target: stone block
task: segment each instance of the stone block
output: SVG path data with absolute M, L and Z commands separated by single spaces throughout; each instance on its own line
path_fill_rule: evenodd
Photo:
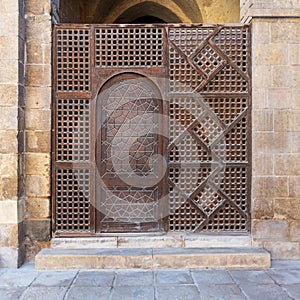
M 0 130 L 0 142 L 1 140 L 0 147 L 0 153 L 5 154 L 9 154 L 16 153 L 18 152 L 17 133 L 18 133 L 16 129 L 14 130 Z
M 272 69 L 272 85 L 275 87 L 290 87 L 294 88 L 299 87 L 300 83 L 300 71 L 298 66 L 291 65 L 287 66 L 286 65 L 284 66 L 273 66 Z
M 269 176 L 273 174 L 274 174 L 274 161 L 273 156 L 272 154 L 268 154 L 260 153 L 262 154 L 253 155 L 252 160 L 253 165 L 252 174 L 255 176 L 260 176 L 262 175 Z
M 300 258 L 300 254 L 299 243 L 295 242 L 279 242 L 273 241 L 275 242 L 264 242 L 263 244 L 264 248 L 271 252 L 272 259 L 280 259 L 299 260 Z
M 267 106 L 266 101 L 267 103 L 267 99 L 268 93 L 267 95 L 267 90 L 263 88 L 254 88 L 252 92 L 252 103 L 253 109 L 266 109 Z
M 0 60 L 0 73 L 1 83 L 8 84 L 12 85 L 13 84 L 17 83 L 19 78 L 18 77 L 18 59 L 11 59 L 9 60 Z
M 298 198 L 283 198 L 275 199 L 274 202 L 274 215 L 276 219 L 293 219 L 300 220 L 300 197 Z
M 18 27 L 18 20 L 19 14 L 18 16 L 18 11 L 14 11 L 16 12 L 9 12 L 1 14 L 0 31 L 0 36 L 14 37 L 17 38 L 19 32 Z M 6 5 L 1 5 L 0 7 L 2 7 Z
M 49 153 L 51 148 L 51 132 L 49 131 L 26 131 L 25 134 L 26 143 L 25 148 L 27 152 L 32 152 Z
M 52 51 L 51 44 L 44 44 L 42 45 L 43 47 L 43 63 L 47 65 L 47 64 L 51 64 L 52 60 Z
M 288 44 L 289 57 L 288 55 L 289 60 L 289 64 L 292 65 L 299 65 L 300 63 L 300 45 L 298 44 L 290 44 L 289 46 Z
M 24 221 L 24 227 L 26 235 L 30 237 L 31 240 L 36 241 L 41 241 L 46 242 L 50 240 L 51 228 L 51 223 L 50 219 L 38 220 L 28 219 Z
M 15 82 L 15 85 L 11 84 L 2 84 L 2 80 L 1 79 L 0 90 L 0 106 L 5 106 L 3 107 L 12 106 L 16 107 L 18 104 L 18 91 L 17 82 Z
M 252 195 L 254 199 L 260 198 L 261 199 L 265 198 L 280 197 L 288 197 L 288 177 L 254 177 L 252 183 Z
M 274 215 L 273 200 L 269 198 L 257 198 L 253 200 L 252 207 L 252 217 L 255 219 L 261 219 L 259 220 L 268 219 L 273 219 Z
M 291 106 L 291 108 L 296 109 L 300 109 L 300 89 L 295 88 L 293 89 L 292 89 Z
M 275 110 L 274 113 L 274 130 L 277 132 L 283 132 L 292 131 L 293 129 L 294 124 L 293 119 L 293 115 L 291 111 L 286 109 L 281 109 L 279 110 Z
M 263 110 L 253 110 L 252 117 L 252 129 L 255 131 L 272 131 L 274 128 L 274 115 L 273 110 L 265 109 Z
M 291 221 L 290 223 L 289 240 L 292 242 L 299 242 L 300 244 L 300 220 L 295 220 L 297 221 Z
M 185 236 L 184 238 L 183 236 L 184 242 L 184 247 L 187 248 L 218 248 L 239 247 L 250 247 L 251 245 L 251 238 L 248 236 Z
M 290 176 L 289 179 L 289 186 L 288 184 L 289 190 L 289 196 L 294 198 L 299 197 L 300 197 L 300 176 Z
M 11 60 L 18 59 L 18 39 L 15 37 L 0 36 L 0 59 L 6 60 Z
M 18 156 L 15 154 L 0 154 L 0 173 L 2 177 L 17 177 L 18 167 Z
M 284 220 L 253 220 L 252 225 L 252 232 L 254 239 L 256 239 L 266 241 L 270 240 L 271 241 L 287 241 L 288 239 L 288 221 Z
M 43 154 L 27 153 L 26 156 L 26 174 L 31 175 L 36 175 L 49 176 L 50 174 L 50 155 L 48 154 Z
M 118 237 L 118 247 L 121 248 L 168 248 L 179 247 L 183 247 L 183 240 L 179 238 L 173 237 L 166 237 L 162 236 L 154 237 L 149 237 L 145 236 L 147 237 Z
M 291 132 L 290 135 L 291 135 L 291 139 L 293 142 L 291 146 L 291 152 L 294 153 L 300 153 L 300 131 L 298 132 Z
M 50 109 L 51 107 L 51 87 L 33 87 L 29 86 L 27 87 L 26 88 L 26 104 L 27 108 L 32 109 Z
M 51 110 L 29 110 L 27 111 L 26 112 L 26 122 L 25 122 L 27 131 L 28 130 L 33 130 L 50 131 L 51 129 Z
M 300 132 L 300 110 L 293 110 L 291 114 L 292 116 L 292 130 L 296 132 Z
M 51 1 L 49 0 L 30 0 L 29 2 L 28 0 L 26 7 L 26 11 L 28 14 L 37 15 L 45 15 L 43 14 L 49 15 L 51 10 Z
M 34 197 L 38 198 L 45 197 L 50 197 L 50 177 L 47 177 L 35 175 L 28 175 L 26 178 L 26 188 L 27 196 L 30 197 Z
M 11 130 L 17 130 L 18 126 L 18 109 L 15 107 L 1 107 L 0 105 L 0 112 L 1 120 L 0 129 Z M 1 79 L 1 75 L 0 77 Z
M 300 43 L 300 29 L 299 22 L 297 22 L 295 18 L 291 22 L 285 21 L 286 22 L 281 22 L 273 23 L 271 27 L 271 42 L 274 43 L 298 44 Z
M 25 203 L 25 217 L 28 218 L 36 219 L 43 218 L 49 218 L 50 216 L 50 199 L 46 198 L 28 198 Z
M 18 248 L 8 247 L 1 247 L 0 250 L 0 268 L 18 268 L 18 252 L 19 252 Z
M 27 64 L 43 64 L 44 61 L 43 56 L 43 49 L 41 44 L 37 43 L 27 43 L 26 48 L 27 60 Z
M 1 4 L 0 9 L 0 13 L 1 15 L 5 14 L 14 13 L 18 13 L 19 11 L 19 6 L 18 2 L 12 1 L 8 1 L 6 2 Z
M 18 222 L 18 212 L 17 201 L 5 200 L 1 201 L 0 202 L 0 213 L 1 211 L 0 218 L 0 224 L 17 224 Z
M 27 42 L 32 43 L 39 43 L 50 44 L 51 42 L 51 17 L 47 15 L 44 15 L 40 16 L 28 16 L 27 19 Z
M 253 46 L 255 46 L 261 44 L 269 44 L 271 36 L 269 35 L 271 34 L 270 23 L 266 22 L 253 22 L 252 27 L 252 36 Z
M 271 70 L 272 70 L 271 66 L 254 65 L 252 69 L 253 77 L 253 89 L 258 89 L 262 88 L 264 89 L 270 87 L 272 87 L 272 80 L 271 76 L 266 76 L 266 74 L 271 74 Z
M 287 132 L 255 132 L 252 139 L 253 141 L 253 153 L 258 154 L 264 154 L 268 153 L 269 155 L 279 153 L 285 153 L 290 152 L 291 146 L 291 135 Z
M 51 66 L 49 65 L 45 65 L 41 64 L 43 65 L 27 65 L 26 78 L 26 85 L 31 86 L 51 86 Z
M 285 44 L 256 44 L 253 48 L 253 63 L 255 66 L 280 65 L 287 65 L 288 63 L 288 50 Z
M 292 96 L 291 89 L 287 88 L 271 88 L 273 89 L 269 89 L 267 99 L 267 108 L 276 109 L 290 109 L 291 102 Z
M 0 247 L 18 247 L 18 224 L 0 224 Z
M 278 154 L 274 155 L 274 171 L 275 175 L 287 175 L 296 176 L 300 175 L 300 154 Z
M 86 238 L 56 238 L 52 239 L 52 247 L 55 248 L 72 249 L 90 249 L 94 248 L 98 249 L 103 248 L 117 248 L 118 244 L 117 241 L 117 237 L 98 237 L 94 238 L 92 237 L 88 237 Z
M 215 249 L 208 248 L 204 249 L 185 249 L 184 253 L 181 249 L 153 249 L 153 269 L 183 269 L 188 268 L 192 269 L 199 268 L 258 268 L 263 267 L 270 268 L 270 257 L 268 253 L 262 249 L 244 248 L 240 248 L 236 249 L 232 248 L 219 248 Z
M 18 178 L 16 177 L 10 178 L 4 177 L 6 178 L 2 178 L 1 182 L 2 188 L 1 187 L 2 193 L 2 199 L 9 200 L 17 200 L 18 196 Z

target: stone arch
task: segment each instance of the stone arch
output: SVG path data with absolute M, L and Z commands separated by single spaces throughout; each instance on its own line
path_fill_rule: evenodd
M 201 10 L 196 0 L 117 0 L 113 1 L 99 0 L 75 0 L 71 2 L 66 0 L 53 0 L 52 10 L 55 15 L 58 22 L 65 23 L 89 23 L 108 24 L 118 22 L 129 23 L 141 17 L 149 16 L 163 20 L 164 22 L 173 23 L 202 23 L 203 21 Z

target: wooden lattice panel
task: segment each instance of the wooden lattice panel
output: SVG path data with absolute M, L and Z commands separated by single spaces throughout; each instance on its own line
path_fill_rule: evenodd
M 91 117 L 90 114 L 90 100 L 68 99 L 58 99 L 57 102 L 56 135 L 56 160 L 59 161 L 71 162 L 78 161 L 90 161 L 90 145 L 91 141 L 90 124 Z
M 53 135 L 53 207 L 54 231 L 59 235 L 92 235 L 102 232 L 127 232 L 148 231 L 240 233 L 249 231 L 250 217 L 251 90 L 250 71 L 250 30 L 248 26 L 194 25 L 89 25 L 68 24 L 55 26 L 53 38 L 54 94 Z M 168 176 L 162 176 L 163 165 L 156 154 L 168 157 Z M 169 214 L 165 209 L 169 198 Z M 130 183 L 133 177 L 136 182 Z
M 58 169 L 56 172 L 56 219 L 56 228 L 57 232 L 68 233 L 89 232 L 91 227 L 90 220 L 90 184 L 91 178 L 89 170 L 79 169 L 74 170 Z
M 170 194 L 170 208 L 169 231 L 245 232 L 249 231 L 249 178 L 249 151 L 251 138 L 249 129 L 250 99 L 249 28 L 238 26 L 227 27 L 217 26 L 204 26 L 200 28 L 169 28 L 170 96 L 170 127 L 169 168 L 171 189 Z
M 96 28 L 95 33 L 95 52 L 96 66 L 103 67 L 153 67 L 162 66 L 163 62 L 163 28 L 135 28 L 131 27 L 127 28 L 119 28 Z
M 56 92 L 85 92 L 90 91 L 90 66 L 91 62 L 90 55 L 90 29 L 79 28 L 77 29 L 58 29 L 56 32 L 55 64 L 56 68 Z

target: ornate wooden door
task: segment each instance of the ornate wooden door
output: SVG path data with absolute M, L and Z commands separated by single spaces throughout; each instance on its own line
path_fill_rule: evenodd
M 164 165 L 166 165 L 166 149 L 164 149 L 164 139 L 160 134 L 163 123 L 162 98 L 160 92 L 150 80 L 142 76 L 125 73 L 110 80 L 102 87 L 97 100 L 97 123 L 96 159 L 98 170 L 98 178 L 96 186 L 96 196 L 98 216 L 98 232 L 105 232 L 109 231 L 116 232 L 154 231 L 163 230 L 162 214 L 159 207 L 159 201 L 163 193 L 163 184 L 166 178 Z

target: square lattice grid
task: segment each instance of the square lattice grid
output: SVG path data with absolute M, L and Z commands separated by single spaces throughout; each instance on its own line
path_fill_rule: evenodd
M 60 99 L 57 102 L 56 134 L 56 161 L 84 162 L 90 160 L 90 145 L 91 141 L 90 126 L 90 105 L 89 100 L 82 100 L 76 99 L 72 100 Z
M 56 230 L 59 232 L 90 232 L 90 183 L 91 178 L 89 170 L 76 170 L 57 170 L 56 173 Z
M 96 28 L 95 33 L 95 54 L 96 66 L 107 67 L 157 67 L 163 65 L 163 28 Z
M 58 92 L 86 92 L 90 91 L 90 31 L 87 29 L 57 29 L 56 66 L 56 88 Z

